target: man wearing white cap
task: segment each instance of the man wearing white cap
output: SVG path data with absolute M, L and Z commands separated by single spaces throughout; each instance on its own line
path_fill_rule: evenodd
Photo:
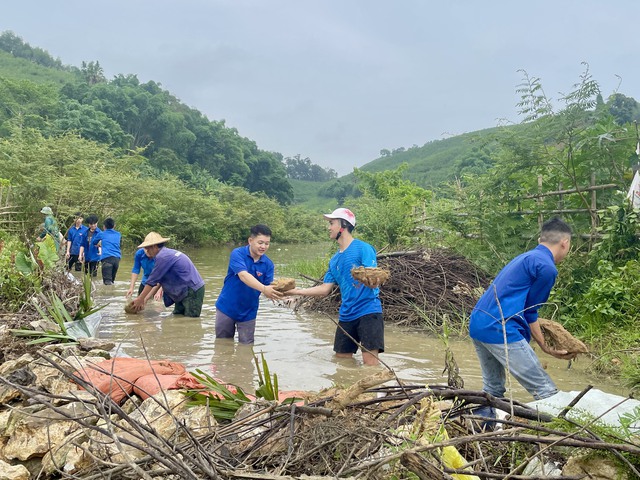
M 180 314 L 190 317 L 199 317 L 203 304 L 205 289 L 205 283 L 193 263 L 185 253 L 165 247 L 165 243 L 170 240 L 155 232 L 150 232 L 137 248 L 144 248 L 145 254 L 150 258 L 155 258 L 154 266 L 141 293 L 132 303 L 133 310 L 139 311 L 143 309 L 147 299 L 162 286 L 164 293 L 164 302 L 167 307 L 175 304 L 173 314 Z
M 329 237 L 338 242 L 339 250 L 330 260 L 328 270 L 321 285 L 303 289 L 296 288 L 287 292 L 287 295 L 297 295 L 323 297 L 331 293 L 336 284 L 340 287 L 341 303 L 339 314 L 339 321 L 334 340 L 334 350 L 337 357 L 351 357 L 361 347 L 364 365 L 375 365 L 379 363 L 378 354 L 384 352 L 384 326 L 378 288 L 370 288 L 351 277 L 351 269 L 359 267 L 377 267 L 376 252 L 372 245 L 351 236 L 356 224 L 355 214 L 346 208 L 339 208 L 324 216 L 329 222 Z

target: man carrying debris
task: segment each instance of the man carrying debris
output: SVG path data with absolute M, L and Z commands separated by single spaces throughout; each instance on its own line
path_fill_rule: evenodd
M 216 303 L 216 338 L 233 339 L 237 330 L 239 343 L 253 345 L 260 294 L 264 294 L 268 298 L 274 300 L 282 298 L 282 294 L 276 290 L 271 285 L 274 275 L 274 265 L 272 261 L 266 254 L 270 244 L 272 231 L 267 225 L 259 224 L 251 227 L 247 245 L 235 249 L 231 252 L 227 274 L 222 289 Z
M 565 359 L 574 357 L 575 353 L 570 354 L 565 350 L 555 350 L 546 344 L 538 319 L 538 308 L 547 301 L 558 274 L 556 265 L 563 261 L 569 251 L 571 242 L 571 227 L 558 218 L 553 218 L 543 224 L 537 247 L 515 258 L 503 268 L 479 300 L 471 313 L 469 329 L 482 369 L 483 391 L 499 398 L 505 395 L 506 368 L 535 399 L 547 398 L 558 392 L 557 387 L 545 371 L 529 343 L 532 336 L 543 351 L 557 358 Z M 484 407 L 474 413 L 487 417 L 495 417 L 494 408 Z
M 296 288 L 288 291 L 286 295 L 297 295 L 321 297 L 329 295 L 337 283 L 339 285 L 342 299 L 339 314 L 339 321 L 334 340 L 334 349 L 336 356 L 351 358 L 361 345 L 363 360 L 365 365 L 375 365 L 379 363 L 378 354 L 384 352 L 384 328 L 381 303 L 378 296 L 379 292 L 378 285 L 369 285 L 354 280 L 351 273 L 352 269 L 359 267 L 377 267 L 376 252 L 372 245 L 351 236 L 356 224 L 355 216 L 349 209 L 339 208 L 324 216 L 329 222 L 329 237 L 338 242 L 339 250 L 330 260 L 328 270 L 321 285 L 303 289 Z

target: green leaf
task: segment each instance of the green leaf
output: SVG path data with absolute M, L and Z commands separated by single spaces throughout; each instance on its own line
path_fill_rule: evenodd
M 32 260 L 32 259 L 27 257 L 24 252 L 20 252 L 16 254 L 15 262 L 15 266 L 18 271 L 24 275 L 31 275 L 37 266 Z

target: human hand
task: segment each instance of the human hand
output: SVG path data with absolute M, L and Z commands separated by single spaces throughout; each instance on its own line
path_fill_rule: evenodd
M 129 288 L 125 295 L 126 298 L 132 297 L 131 296 L 133 292 L 133 286 Z
M 574 359 L 578 354 L 574 352 L 569 352 L 566 350 L 557 350 L 550 347 L 546 345 L 541 346 L 542 350 L 546 353 L 556 358 L 564 360 L 570 360 Z
M 153 297 L 155 301 L 158 301 L 162 300 L 163 296 L 163 290 L 161 287 L 154 295 L 154 297 Z
M 284 296 L 282 292 L 280 292 L 272 287 L 267 285 L 268 286 L 264 286 L 264 289 L 262 293 L 268 298 L 272 300 L 279 300 L 283 298 Z
M 70 253 L 67 251 L 65 256 L 67 260 L 68 259 L 70 258 Z
M 142 311 L 144 308 L 144 299 L 140 296 L 137 297 L 137 298 L 132 301 L 131 305 L 132 309 L 138 312 Z

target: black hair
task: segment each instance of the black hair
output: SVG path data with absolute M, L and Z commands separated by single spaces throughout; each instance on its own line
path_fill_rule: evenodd
M 110 217 L 109 217 L 104 220 L 104 225 L 105 229 L 113 229 L 115 225 L 115 221 Z
M 250 228 L 250 233 L 252 237 L 256 237 L 260 235 L 268 236 L 271 237 L 272 233 L 270 228 L 267 226 L 263 224 L 258 224 Z
M 558 217 L 554 217 L 543 223 L 540 235 L 540 241 L 553 244 L 557 243 L 566 238 L 571 238 L 572 234 L 572 229 L 568 224 Z
M 97 224 L 99 219 L 97 215 L 91 214 L 86 218 L 86 222 L 89 224 Z
M 83 214 L 80 212 L 76 212 L 75 211 L 74 216 L 76 219 L 81 217 L 84 218 Z
M 341 225 L 341 227 L 347 229 L 347 230 L 350 234 L 354 229 L 356 227 L 349 222 L 343 219 L 340 219 Z

